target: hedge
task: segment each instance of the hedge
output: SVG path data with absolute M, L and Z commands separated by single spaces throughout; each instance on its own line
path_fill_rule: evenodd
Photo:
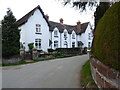
M 95 32 L 95 36 L 92 49 L 93 56 L 102 62 L 110 67 L 120 71 L 120 20 L 119 22 L 120 14 L 120 10 L 117 9 L 120 9 L 120 2 L 118 2 L 116 3 L 109 8 L 104 15 L 100 20 L 96 28 Z
M 68 54 L 76 54 L 81 53 L 81 49 L 79 48 L 57 48 L 56 51 Z

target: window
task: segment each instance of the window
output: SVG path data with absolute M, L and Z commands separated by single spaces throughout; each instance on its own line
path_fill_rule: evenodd
M 82 41 L 78 41 L 78 47 L 82 47 L 83 45 Z
M 66 49 L 67 47 L 68 49 L 68 44 L 66 40 L 64 43 Z
M 54 32 L 54 37 L 58 37 L 58 33 L 56 29 Z
M 88 42 L 88 47 L 91 47 L 91 42 Z
M 67 38 L 67 32 L 64 32 L 64 37 L 66 41 Z
M 41 31 L 41 25 L 40 24 L 36 24 L 36 33 L 40 33 Z
M 35 39 L 35 45 L 36 49 L 41 49 L 41 39 Z
M 58 41 L 54 41 L 54 48 L 58 48 Z
M 75 39 L 75 33 L 72 34 L 72 39 Z
M 88 38 L 90 41 L 91 37 L 91 34 L 89 32 L 88 34 Z
M 76 47 L 75 46 L 75 42 L 72 42 L 72 48 Z

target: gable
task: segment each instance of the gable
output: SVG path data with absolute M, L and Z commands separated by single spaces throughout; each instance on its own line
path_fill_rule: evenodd
M 24 16 L 20 19 L 17 21 L 18 25 L 20 26 L 26 23 L 28 20 L 34 13 L 37 9 L 41 12 L 42 15 L 49 27 L 50 27 L 50 25 L 44 14 L 44 13 L 39 5 L 36 7 Z

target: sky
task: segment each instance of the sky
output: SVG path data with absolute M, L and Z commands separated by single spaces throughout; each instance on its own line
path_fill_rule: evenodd
M 82 13 L 81 13 L 79 9 L 75 8 L 74 8 L 69 4 L 65 6 L 58 0 L 0 0 L 0 20 L 2 20 L 4 16 L 5 15 L 6 15 L 7 8 L 10 8 L 12 11 L 17 20 L 19 20 L 21 18 L 30 11 L 37 6 L 38 6 L 39 4 L 42 9 L 45 15 L 48 14 L 49 18 L 49 20 L 57 22 L 59 22 L 59 19 L 62 18 L 63 18 L 64 22 L 62 23 L 70 25 L 76 25 L 76 22 L 79 21 L 82 23 L 87 22 L 91 22 L 92 26 L 94 23 L 94 13 L 95 9 L 91 11 L 92 10 L 87 9 L 87 11 Z

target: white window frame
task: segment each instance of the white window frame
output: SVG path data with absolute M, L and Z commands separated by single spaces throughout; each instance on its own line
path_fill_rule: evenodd
M 72 42 L 72 48 L 76 47 L 75 46 L 75 42 Z
M 35 48 L 37 49 L 41 49 L 41 39 L 37 39 L 39 38 L 35 39 Z
M 75 39 L 75 33 L 72 34 L 72 39 Z
M 91 45 L 91 42 L 88 42 L 88 46 L 90 49 Z
M 67 38 L 67 32 L 64 32 L 64 37 L 66 41 Z
M 36 24 L 36 33 L 41 33 L 41 25 L 40 24 Z
M 56 37 L 57 36 L 58 38 L 58 31 L 56 29 L 54 32 L 54 37 Z
M 58 48 L 58 41 L 54 41 L 54 48 Z
M 88 33 L 88 39 L 91 40 L 91 33 Z

